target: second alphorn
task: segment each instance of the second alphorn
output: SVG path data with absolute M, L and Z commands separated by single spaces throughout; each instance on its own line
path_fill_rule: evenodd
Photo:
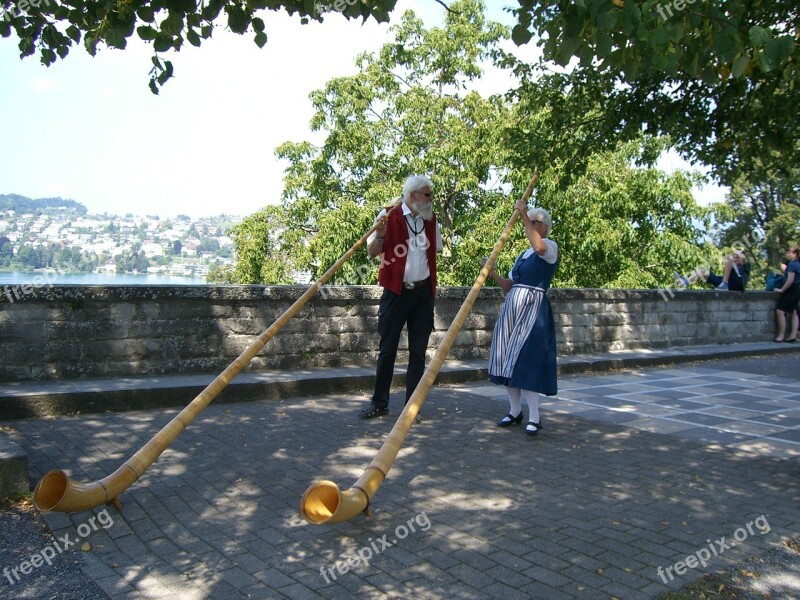
M 432 386 L 455 339 L 471 309 L 486 279 L 491 268 L 508 238 L 519 214 L 515 206 L 513 213 L 482 270 L 432 358 L 419 383 L 397 420 L 387 439 L 363 474 L 350 489 L 341 492 L 336 483 L 326 480 L 315 483 L 308 488 L 302 497 L 300 511 L 303 518 L 313 524 L 333 524 L 349 520 L 361 512 L 368 514 L 369 504 L 387 475 L 412 425 Z M 531 180 L 522 197 L 526 203 L 538 179 L 538 171 Z

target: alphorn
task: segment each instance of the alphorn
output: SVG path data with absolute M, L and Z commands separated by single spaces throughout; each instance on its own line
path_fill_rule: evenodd
M 362 511 L 369 517 L 369 504 L 387 475 L 416 417 L 430 390 L 455 339 L 471 309 L 483 285 L 491 267 L 495 262 L 519 215 L 516 206 L 513 213 L 482 270 L 432 358 L 419 383 L 397 420 L 387 439 L 363 474 L 350 489 L 341 492 L 336 483 L 326 480 L 319 481 L 311 485 L 302 496 L 300 511 L 303 518 L 313 524 L 333 524 L 349 520 Z M 521 199 L 527 203 L 538 178 L 536 171 Z
M 91 483 L 74 482 L 63 470 L 51 470 L 38 483 L 34 492 L 34 504 L 41 511 L 73 512 L 87 510 L 106 503 L 114 503 L 118 506 L 118 497 L 141 476 L 176 438 L 196 417 L 258 353 L 266 344 L 317 292 L 331 277 L 356 251 L 379 226 L 379 221 L 367 232 L 315 282 L 266 330 L 249 346 L 207 387 L 125 463 L 109 476 Z M 386 216 L 398 205 L 399 201 L 386 208 Z

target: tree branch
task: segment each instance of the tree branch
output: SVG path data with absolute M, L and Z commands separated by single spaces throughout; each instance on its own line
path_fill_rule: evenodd
M 443 0 L 433 0 L 438 3 L 442 6 L 449 12 L 452 14 L 461 14 L 460 12 L 456 11 L 453 10 L 444 3 Z

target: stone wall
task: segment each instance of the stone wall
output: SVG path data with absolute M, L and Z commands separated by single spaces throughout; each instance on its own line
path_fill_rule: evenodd
M 292 286 L 108 286 L 56 286 L 29 288 L 0 296 L 0 381 L 46 380 L 221 372 L 308 289 Z M 550 293 L 558 331 L 559 354 L 720 343 L 768 341 L 774 332 L 774 294 L 759 292 L 680 291 L 672 295 L 655 290 L 552 289 Z M 325 287 L 281 329 L 247 368 L 253 370 L 374 364 L 377 346 L 376 315 L 381 289 L 373 286 Z M 504 297 L 498 288 L 483 288 L 449 355 L 457 359 L 487 358 L 492 330 Z M 469 288 L 441 288 L 437 296 L 435 327 L 428 353 L 433 354 L 469 292 Z M 400 362 L 405 360 L 405 340 L 401 341 Z

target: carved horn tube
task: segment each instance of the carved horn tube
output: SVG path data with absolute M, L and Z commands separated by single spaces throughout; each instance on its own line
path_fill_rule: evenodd
M 471 309 L 489 272 L 491 265 L 495 262 L 519 215 L 516 207 L 491 254 L 431 360 L 420 381 L 383 445 L 363 474 L 350 489 L 341 491 L 335 482 L 325 480 L 317 482 L 309 487 L 302 497 L 300 511 L 303 518 L 313 524 L 333 524 L 349 520 L 360 512 L 368 513 L 369 503 L 386 477 L 416 417 L 430 390 L 455 339 Z M 531 180 L 522 197 L 527 203 L 538 178 L 538 171 Z
M 88 510 L 102 504 L 112 502 L 133 483 L 142 476 L 144 472 L 196 417 L 259 352 L 274 335 L 297 313 L 356 251 L 378 227 L 378 222 L 367 232 L 315 282 L 266 330 L 249 346 L 189 404 L 114 473 L 100 480 L 87 484 L 74 482 L 63 470 L 54 470 L 45 475 L 38 483 L 34 492 L 34 504 L 41 511 L 71 512 Z M 395 204 L 387 208 L 387 215 L 399 204 Z

